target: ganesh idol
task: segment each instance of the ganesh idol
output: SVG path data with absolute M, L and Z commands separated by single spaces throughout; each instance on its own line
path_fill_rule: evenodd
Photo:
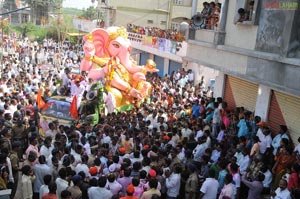
M 130 41 L 128 38 L 128 34 L 124 28 L 116 27 L 110 27 L 106 29 L 99 28 L 95 29 L 83 38 L 85 42 L 83 48 L 85 57 L 81 63 L 81 71 L 87 71 L 89 77 L 95 80 L 104 82 L 107 93 L 105 100 L 106 107 L 108 112 L 112 112 L 123 107 L 124 106 L 132 104 L 136 105 L 149 96 L 152 87 L 150 83 L 146 81 L 146 72 L 158 72 L 156 65 L 152 60 L 147 60 L 146 66 L 141 66 L 137 65 L 130 55 L 132 49 Z

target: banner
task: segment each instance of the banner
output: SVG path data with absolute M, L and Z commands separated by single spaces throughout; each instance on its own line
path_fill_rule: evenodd
M 163 38 L 159 38 L 158 43 L 158 50 L 163 51 L 165 51 L 166 41 L 167 40 Z
M 150 36 L 144 36 L 142 42 L 143 45 L 152 46 L 152 37 Z
M 84 32 L 89 32 L 96 28 L 97 26 L 97 24 L 92 22 L 92 21 L 87 20 L 83 19 L 74 18 L 73 21 L 73 27 L 78 30 Z
M 179 42 L 174 40 L 170 40 L 163 38 L 149 36 L 143 35 L 136 33 L 129 33 L 128 39 L 129 38 L 131 41 L 136 42 L 140 42 L 141 40 L 141 45 L 143 45 L 150 46 L 150 47 L 158 49 L 160 51 L 175 54 L 181 56 L 186 56 L 187 46 L 187 42 L 183 41 L 184 42 Z

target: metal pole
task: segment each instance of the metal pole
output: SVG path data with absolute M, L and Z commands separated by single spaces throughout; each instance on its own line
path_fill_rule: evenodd
M 192 14 L 191 12 L 192 15 L 190 16 L 195 16 L 193 15 L 197 14 L 197 12 L 198 0 L 192 0 Z

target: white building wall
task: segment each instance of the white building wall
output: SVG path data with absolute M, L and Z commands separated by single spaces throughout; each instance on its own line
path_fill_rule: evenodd
M 239 24 L 234 24 L 233 22 L 239 8 L 238 4 L 236 6 L 237 0 L 231 0 L 233 1 L 229 1 L 228 16 L 227 14 L 226 32 L 225 45 L 254 50 L 256 41 L 257 32 L 258 26 L 253 25 Z M 231 12 L 234 11 L 236 12 Z
M 195 85 L 200 83 L 202 75 L 203 77 L 204 75 L 204 79 L 206 86 L 206 87 L 210 85 L 209 84 L 211 80 L 215 80 L 218 75 L 219 75 L 219 71 L 205 66 L 203 65 L 199 65 L 195 63 L 192 63 L 188 62 L 187 64 L 183 64 L 183 68 L 184 66 L 185 70 L 187 70 L 191 69 L 194 72 L 195 76 L 195 82 L 194 80 Z

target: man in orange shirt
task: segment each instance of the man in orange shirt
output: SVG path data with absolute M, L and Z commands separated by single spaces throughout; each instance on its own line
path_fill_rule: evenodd
M 137 197 L 133 197 L 134 191 L 134 186 L 131 184 L 129 184 L 126 189 L 127 196 L 119 198 L 122 199 L 139 199 Z
M 44 195 L 42 198 L 43 199 L 58 199 L 58 198 L 56 194 L 57 186 L 55 182 L 50 182 L 48 186 L 49 188 L 49 193 Z

